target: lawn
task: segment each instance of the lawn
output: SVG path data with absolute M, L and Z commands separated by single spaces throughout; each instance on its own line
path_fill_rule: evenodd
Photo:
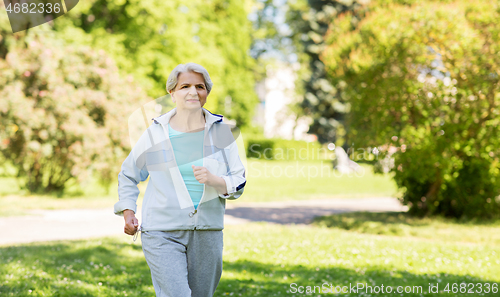
M 374 174 L 371 166 L 362 164 L 363 171 L 355 174 L 341 174 L 333 169 L 331 163 L 322 161 L 265 161 L 248 159 L 247 185 L 243 200 L 254 202 L 293 200 L 302 200 L 332 198 L 390 197 L 395 197 L 397 193 L 397 188 L 395 183 L 388 174 Z
M 331 164 L 318 161 L 266 161 L 249 159 L 247 165 L 247 185 L 242 199 L 233 202 L 256 202 L 319 199 L 332 198 L 354 198 L 380 196 L 395 196 L 397 191 L 395 184 L 388 175 L 374 174 L 370 166 L 363 164 L 364 173 L 342 175 L 333 170 Z M 21 190 L 15 178 L 11 177 L 0 177 L 0 202 L 3 206 L 0 210 L 0 216 L 23 215 L 32 209 L 100 208 L 111 207 L 118 200 L 117 191 L 117 183 L 112 184 L 107 192 L 93 180 L 81 186 L 72 186 L 61 198 L 53 195 L 31 195 Z M 141 199 L 148 183 L 140 183 Z
M 372 289 L 402 286 L 403 290 L 417 290 L 422 287 L 421 293 L 386 294 L 366 293 L 365 289 L 340 296 L 498 296 L 497 287 L 500 282 L 500 226 L 499 222 L 463 223 L 443 219 L 431 220 L 412 219 L 390 214 L 369 215 L 360 213 L 345 216 L 344 223 L 326 218 L 319 219 L 314 226 L 275 225 L 267 223 L 256 223 L 226 226 L 224 233 L 224 272 L 215 296 L 300 296 L 304 294 L 292 293 L 300 287 L 317 286 L 315 296 L 327 296 L 336 294 L 319 293 L 319 287 L 370 285 Z M 154 296 L 148 269 L 141 250 L 140 242 L 133 243 L 132 238 L 123 236 L 81 241 L 68 241 L 33 244 L 0 248 L 0 296 Z M 385 222 L 404 225 L 406 232 L 392 232 L 388 229 L 375 231 L 367 227 L 371 222 Z M 480 285 L 484 293 L 489 286 L 489 294 L 469 293 L 453 293 L 454 288 L 460 292 L 461 282 L 463 287 L 478 293 Z M 428 294 L 429 284 L 439 285 L 440 294 Z M 350 219 L 367 221 L 356 224 Z M 429 232 L 433 228 L 439 228 L 439 232 Z M 444 292 L 448 283 L 450 292 Z
M 314 225 L 347 230 L 359 233 L 413 237 L 431 240 L 438 239 L 449 242 L 478 243 L 495 245 L 500 246 L 500 220 L 460 220 L 440 217 L 426 218 L 411 217 L 402 212 L 375 213 L 367 212 L 355 212 L 321 217 L 316 217 L 313 222 Z

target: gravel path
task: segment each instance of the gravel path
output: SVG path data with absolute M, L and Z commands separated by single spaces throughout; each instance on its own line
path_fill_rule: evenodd
M 118 235 L 128 236 L 123 233 L 123 218 L 113 214 L 113 208 L 105 209 L 79 209 L 57 210 L 40 210 L 34 211 L 28 216 L 0 218 L 0 228 L 3 234 L 0 238 L 0 246 L 10 245 L 41 241 L 66 240 Z M 263 221 L 280 224 L 308 224 L 315 216 L 357 211 L 383 212 L 388 211 L 407 211 L 406 207 L 402 206 L 396 198 L 382 197 L 375 198 L 351 199 L 331 199 L 258 203 L 244 203 L 228 201 L 225 218 L 225 225 L 245 224 L 251 222 Z M 140 221 L 140 210 L 137 215 Z

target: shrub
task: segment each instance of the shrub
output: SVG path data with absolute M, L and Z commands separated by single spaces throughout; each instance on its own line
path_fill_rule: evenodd
M 499 157 L 500 121 L 499 115 L 500 97 L 500 61 L 498 53 L 500 46 L 500 8 L 497 1 L 485 1 L 478 3 L 457 0 L 452 3 L 445 3 L 437 1 L 422 1 L 412 5 L 400 5 L 394 4 L 374 7 L 356 32 L 341 33 L 342 24 L 348 17 L 335 19 L 329 38 L 331 44 L 323 54 L 323 59 L 335 84 L 350 103 L 350 113 L 348 119 L 350 139 L 358 145 L 378 146 L 380 150 L 379 161 L 392 154 L 395 162 L 391 168 L 398 186 L 404 190 L 403 202 L 410 206 L 410 213 L 421 215 L 440 214 L 455 217 L 490 217 L 500 215 L 500 177 Z M 389 152 L 389 148 L 395 148 L 398 152 Z
M 319 160 L 332 160 L 333 152 L 328 151 L 326 148 L 317 142 L 308 142 L 300 140 L 290 140 L 278 138 L 266 138 L 262 136 L 252 135 L 247 135 L 245 139 L 245 145 L 247 152 L 247 157 L 268 160 L 300 160 L 304 161 Z
M 32 31 L 25 36 L 21 33 L 14 35 L 6 33 L 11 29 L 0 26 L 0 54 L 0 98 L 0 154 L 12 161 L 23 186 L 32 192 L 62 192 L 67 181 L 74 179 L 82 181 L 95 172 L 104 186 L 108 185 L 116 177 L 120 163 L 125 157 L 130 148 L 127 127 L 127 116 L 134 103 L 146 96 L 132 81 L 121 78 L 112 60 L 102 51 L 96 52 L 87 47 L 74 47 L 64 44 L 54 36 L 48 33 Z

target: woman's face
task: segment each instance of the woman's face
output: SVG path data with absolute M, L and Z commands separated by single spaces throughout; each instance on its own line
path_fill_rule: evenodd
M 194 109 L 203 107 L 206 102 L 208 94 L 202 74 L 197 73 L 193 72 L 187 72 L 185 73 L 180 73 L 177 80 L 177 84 L 174 90 L 170 91 L 172 98 L 178 109 Z

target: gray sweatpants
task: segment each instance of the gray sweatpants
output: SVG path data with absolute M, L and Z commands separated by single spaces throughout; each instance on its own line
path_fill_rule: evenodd
M 157 297 L 212 297 L 220 280 L 222 272 L 223 231 L 180 230 L 178 231 L 146 231 L 141 233 L 142 248 L 151 272 L 153 284 Z

